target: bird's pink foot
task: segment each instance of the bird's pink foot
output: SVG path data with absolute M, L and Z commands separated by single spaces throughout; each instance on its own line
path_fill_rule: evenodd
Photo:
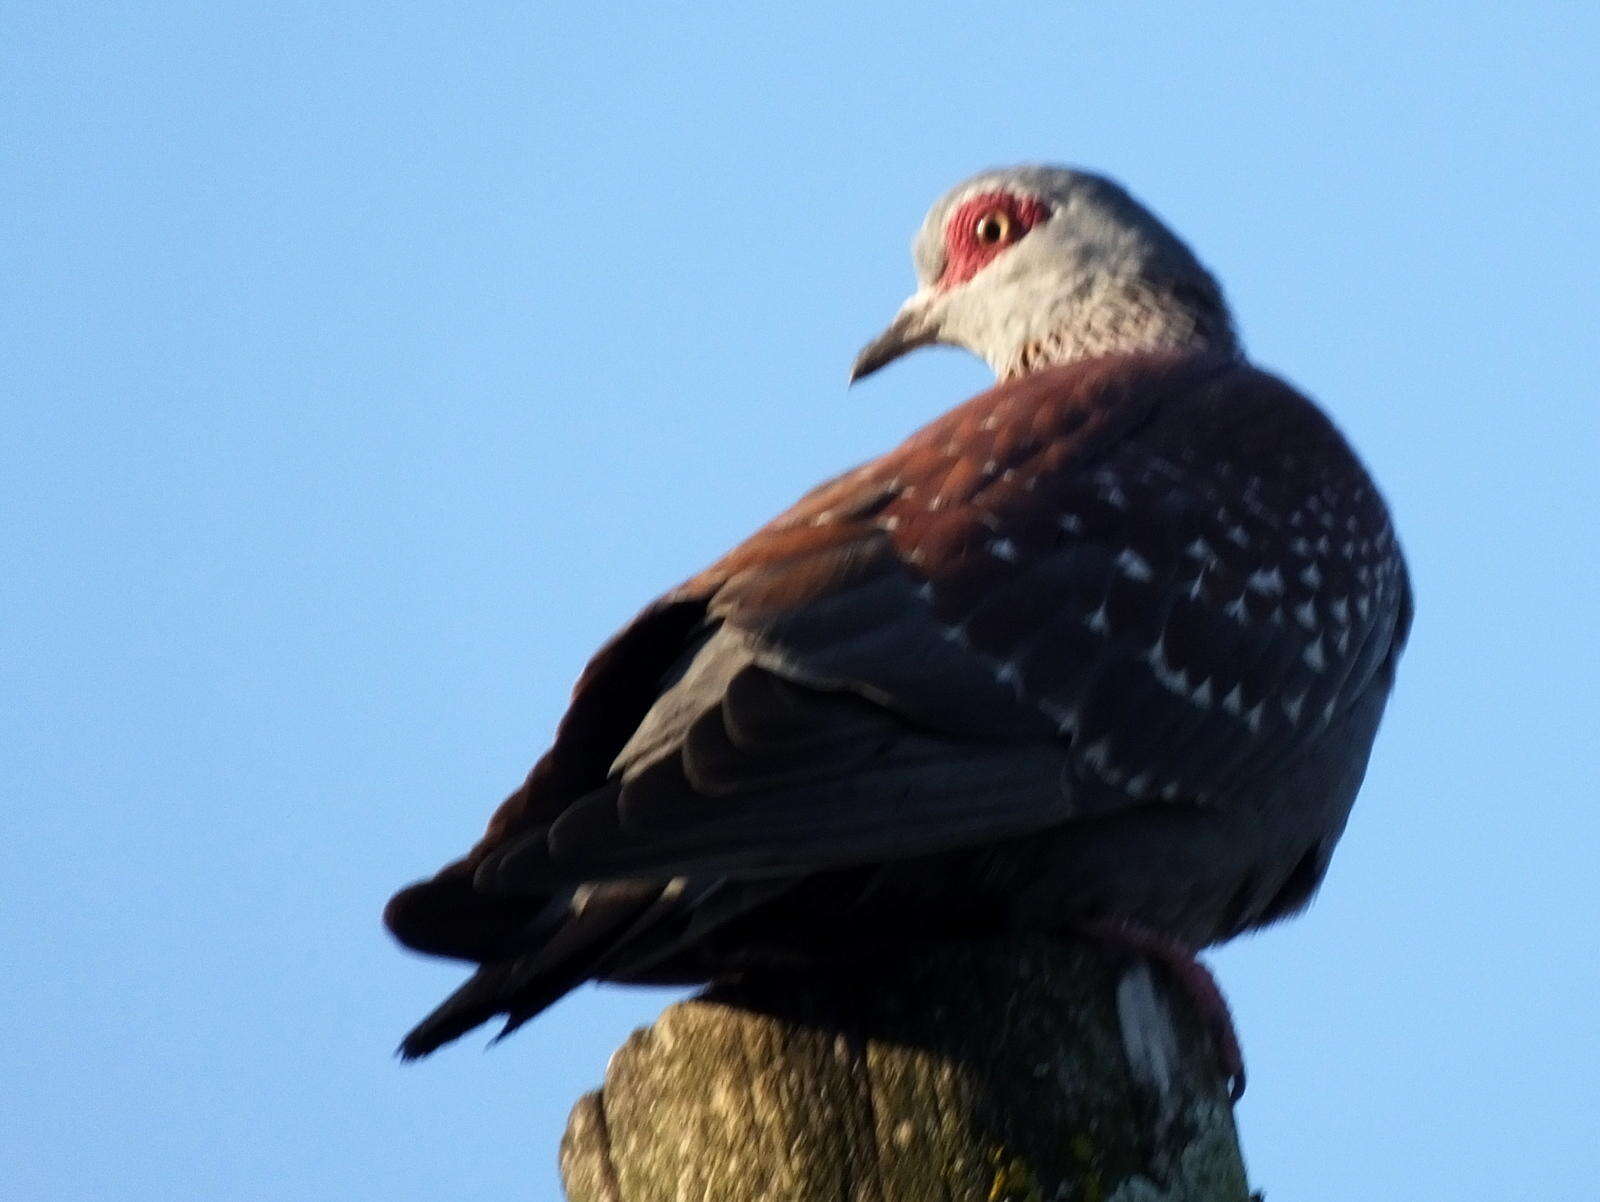
M 1212 1034 L 1221 1065 L 1229 1080 L 1230 1098 L 1236 1102 L 1243 1095 L 1246 1079 L 1241 1047 L 1228 1005 L 1212 973 L 1197 959 L 1195 951 L 1183 943 L 1130 920 L 1119 918 L 1079 921 L 1074 928 L 1090 939 L 1113 948 L 1138 954 L 1156 961 L 1166 968 L 1197 1009 Z

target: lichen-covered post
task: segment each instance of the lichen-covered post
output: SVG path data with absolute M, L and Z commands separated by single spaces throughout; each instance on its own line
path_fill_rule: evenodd
M 666 1011 L 652 1027 L 637 1032 L 613 1058 L 602 1089 L 579 1100 L 562 1145 L 562 1170 L 570 1202 L 1173 1202 L 1246 1202 L 1249 1194 L 1226 1088 L 1206 1030 L 1157 969 L 1077 943 L 1033 937 L 1004 941 L 931 944 L 831 973 L 721 987 Z

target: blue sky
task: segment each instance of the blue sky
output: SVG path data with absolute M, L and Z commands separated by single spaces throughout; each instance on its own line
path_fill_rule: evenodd
M 823 476 L 877 452 L 984 384 L 983 368 L 951 351 L 923 352 L 847 395 L 846 366 L 911 286 L 906 242 L 932 197 L 975 168 L 1029 158 L 1080 163 L 1114 173 L 1183 232 L 1226 283 L 1252 353 L 1326 402 L 1387 489 L 1414 567 L 1420 618 L 1366 787 L 1321 899 L 1305 918 L 1216 952 L 1252 1070 L 1239 1118 L 1254 1182 L 1275 1199 L 1587 1197 L 1600 1170 L 1597 743 L 1597 298 L 1597 16 L 1585 4 L 936 4 L 663 7 L 648 13 L 610 4 L 68 4 L 11 0 L 0 15 L 0 548 L 0 872 L 8 1037 L 0 1047 L 0 1159 L 11 1199 L 556 1197 L 555 1148 L 570 1103 L 599 1080 L 610 1050 L 674 995 L 591 987 L 487 1055 L 476 1038 L 414 1067 L 390 1059 L 398 1035 L 457 980 L 457 969 L 401 954 L 376 925 L 386 894 L 462 849 L 541 749 L 586 654 L 623 619 Z

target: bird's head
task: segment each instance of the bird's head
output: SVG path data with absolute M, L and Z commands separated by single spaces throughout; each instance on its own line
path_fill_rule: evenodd
M 956 186 L 932 206 L 911 247 L 919 285 L 884 332 L 863 349 L 852 368 L 852 383 L 921 345 L 958 345 L 982 357 L 1003 380 L 1048 366 L 1104 354 L 1189 349 L 1235 353 L 1236 344 L 1230 315 L 1217 283 L 1178 237 L 1114 182 L 1094 174 L 1053 166 L 1022 166 L 984 172 Z

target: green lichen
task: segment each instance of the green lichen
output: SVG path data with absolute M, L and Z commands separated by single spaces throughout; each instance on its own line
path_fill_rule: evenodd
M 1068 1148 L 1072 1158 L 1079 1168 L 1079 1183 L 1074 1202 L 1104 1202 L 1105 1189 L 1099 1163 L 1100 1158 L 1093 1140 L 1087 1132 L 1079 1132 L 1069 1139 Z
M 1121 1182 L 1109 1202 L 1190 1202 L 1195 1199 L 1250 1202 L 1230 1113 L 1217 1104 L 1198 1104 L 1191 1113 L 1195 1135 L 1181 1153 L 1174 1178 L 1164 1189 L 1141 1175 L 1134 1175 Z
M 993 1175 L 986 1202 L 1043 1202 L 1043 1195 L 1033 1174 L 1025 1162 L 1018 1157 L 1007 1154 L 1003 1149 L 994 1149 L 989 1156 Z

